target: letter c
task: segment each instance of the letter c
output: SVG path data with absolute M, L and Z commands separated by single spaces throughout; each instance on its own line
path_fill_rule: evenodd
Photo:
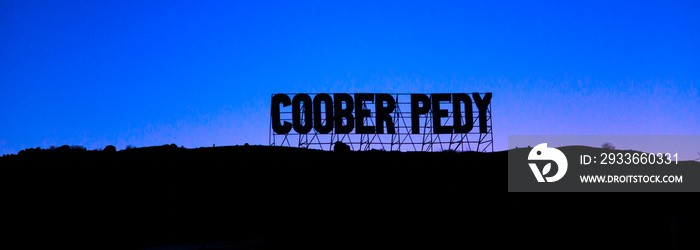
M 280 124 L 280 103 L 285 107 L 291 105 L 291 101 L 288 95 L 284 94 L 275 94 L 272 98 L 271 108 L 271 112 L 272 126 L 274 132 L 278 134 L 288 134 L 292 127 L 292 124 L 284 120 L 284 125 Z

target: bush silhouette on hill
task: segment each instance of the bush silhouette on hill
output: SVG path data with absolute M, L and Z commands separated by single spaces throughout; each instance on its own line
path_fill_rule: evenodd
M 116 150 L 115 146 L 111 145 L 106 146 L 103 150 L 103 152 L 116 152 Z
M 54 150 L 56 152 L 69 152 L 70 150 L 70 146 L 68 145 L 64 145 L 59 147 Z
M 346 144 L 340 141 L 337 141 L 334 145 L 334 151 L 337 152 L 349 152 L 351 151 L 350 147 Z

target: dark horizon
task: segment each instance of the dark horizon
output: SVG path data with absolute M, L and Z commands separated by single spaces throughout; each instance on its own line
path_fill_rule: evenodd
M 23 149 L 16 153 L 12 154 L 5 154 L 0 156 L 0 158 L 4 157 L 17 156 L 22 152 L 27 153 L 56 152 L 60 153 L 71 152 L 119 152 L 131 150 L 146 150 L 175 149 L 196 150 L 236 148 L 241 147 L 286 148 L 292 150 L 306 150 L 332 152 L 337 150 L 333 149 L 323 149 L 308 147 L 310 148 L 282 146 L 258 145 L 248 143 L 235 145 L 215 145 L 189 148 L 175 143 L 170 144 L 156 145 L 137 147 L 130 145 L 123 149 L 118 149 L 112 145 L 109 145 L 104 148 L 88 149 L 80 145 L 71 145 L 51 146 L 48 148 L 29 148 Z M 438 154 L 447 152 L 456 153 L 505 153 L 515 150 L 528 150 L 540 140 L 531 140 L 532 143 L 520 144 L 506 150 L 489 152 L 467 151 L 442 150 L 428 151 L 415 151 L 407 150 L 403 151 L 395 150 L 388 150 L 380 148 L 371 148 L 367 150 L 351 150 L 348 145 L 347 151 L 360 152 L 391 152 L 414 153 L 434 153 Z M 642 150 L 634 148 L 620 148 L 612 144 L 612 149 L 606 148 L 602 145 L 596 146 L 578 144 L 566 145 L 560 145 L 556 143 L 548 145 L 551 147 L 560 148 L 580 147 L 616 151 L 632 151 L 644 153 L 650 153 L 655 151 Z M 699 162 L 700 152 L 695 152 L 696 156 L 690 155 L 684 155 L 688 158 L 678 157 L 678 161 L 690 161 Z M 674 150 L 667 150 L 675 152 Z

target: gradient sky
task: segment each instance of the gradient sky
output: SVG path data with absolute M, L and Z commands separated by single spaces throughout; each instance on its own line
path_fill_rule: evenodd
M 270 97 L 271 93 L 332 92 L 494 92 L 492 101 L 495 150 L 506 150 L 509 134 L 640 134 L 677 135 L 700 134 L 700 2 L 594 1 L 512 2 L 414 1 L 308 1 L 271 2 L 265 1 L 0 1 L 0 154 L 16 153 L 23 148 L 69 144 L 95 149 L 111 144 L 122 150 L 128 145 L 147 146 L 175 143 L 187 147 L 268 143 Z

